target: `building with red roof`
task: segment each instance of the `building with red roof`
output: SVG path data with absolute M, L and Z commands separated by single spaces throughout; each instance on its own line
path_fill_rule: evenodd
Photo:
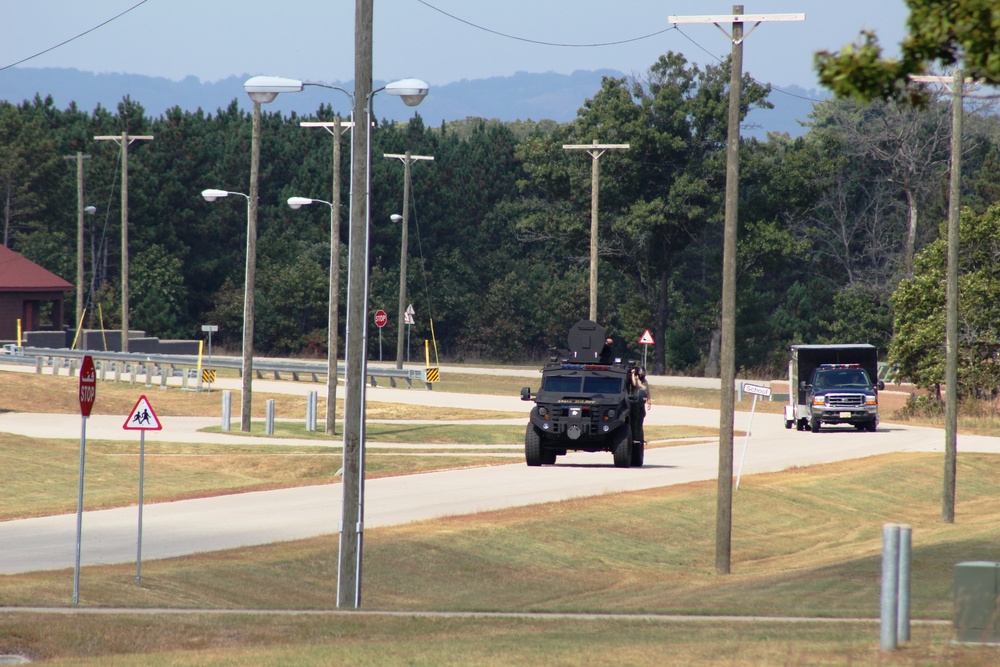
M 66 292 L 70 292 L 75 288 L 72 284 L 6 247 L 0 244 L 0 340 L 17 341 L 19 319 L 21 323 L 21 331 L 62 330 L 64 325 L 64 300 Z

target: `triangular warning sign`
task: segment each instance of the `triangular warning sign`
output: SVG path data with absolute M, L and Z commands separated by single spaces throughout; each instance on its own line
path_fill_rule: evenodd
M 638 343 L 644 345 L 651 345 L 655 344 L 651 333 L 649 329 L 646 329 L 640 338 Z
M 128 430 L 161 430 L 162 426 L 145 395 L 140 397 L 123 425 L 123 429 Z

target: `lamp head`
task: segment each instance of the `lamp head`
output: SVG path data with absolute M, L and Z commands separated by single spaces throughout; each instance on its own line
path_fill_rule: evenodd
M 301 197 L 290 197 L 287 201 L 289 206 L 293 209 L 298 209 L 305 205 L 309 205 L 313 203 L 313 199 Z
M 401 222 L 402 220 L 402 216 L 398 214 L 392 214 L 390 217 L 391 221 L 396 222 Z
M 209 202 L 214 202 L 218 198 L 224 198 L 228 196 L 229 192 L 227 191 L 216 189 L 205 189 L 201 193 L 204 199 Z
M 422 80 L 410 78 L 393 82 L 385 86 L 385 91 L 390 94 L 401 97 L 404 104 L 411 107 L 419 105 L 427 95 L 429 91 L 429 84 Z
M 87 206 L 83 209 L 85 213 L 92 214 L 96 213 L 96 209 L 97 210 L 95 206 Z
M 244 84 L 244 89 L 253 101 L 260 103 L 268 103 L 272 101 L 281 93 L 301 92 L 303 88 L 303 81 L 279 77 L 269 76 L 256 76 L 247 80 Z

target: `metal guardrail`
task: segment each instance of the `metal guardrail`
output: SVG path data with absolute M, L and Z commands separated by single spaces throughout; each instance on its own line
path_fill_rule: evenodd
M 116 380 L 122 374 L 145 377 L 159 376 L 164 387 L 168 377 L 181 375 L 185 388 L 189 379 L 195 378 L 200 389 L 202 379 L 199 372 L 203 368 L 227 368 L 242 373 L 242 359 L 222 357 L 203 358 L 191 355 L 171 355 L 75 350 L 63 348 L 20 347 L 5 344 L 0 362 L 35 365 L 38 373 L 50 366 L 55 374 L 60 367 L 70 368 L 70 375 L 87 354 L 97 362 L 97 370 L 103 379 L 108 371 L 116 373 Z M 270 373 L 276 381 L 289 377 L 298 382 L 302 376 L 309 376 L 314 383 L 328 374 L 327 363 L 320 364 L 285 360 L 262 359 L 253 361 L 253 369 L 258 379 Z M 438 369 L 402 369 L 374 367 L 369 365 L 366 374 L 372 386 L 378 386 L 378 379 L 386 379 L 393 388 L 400 379 L 411 389 L 414 381 L 422 382 L 429 391 L 433 388 L 433 381 L 428 381 L 429 370 L 436 378 Z M 343 376 L 346 369 L 338 364 L 337 374 Z

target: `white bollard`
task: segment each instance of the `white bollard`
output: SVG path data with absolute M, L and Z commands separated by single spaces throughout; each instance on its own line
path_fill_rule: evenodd
M 268 399 L 266 402 L 266 435 L 274 435 L 274 425 L 275 403 L 275 399 Z
M 899 572 L 899 558 L 900 528 L 898 524 L 884 524 L 883 529 L 883 544 L 881 582 L 881 650 L 888 651 L 896 649 L 898 645 L 897 626 Z
M 229 390 L 224 390 L 222 396 L 222 422 L 221 427 L 224 432 L 229 432 L 230 428 L 232 404 L 232 392 Z
M 911 551 L 911 526 L 905 524 L 900 526 L 898 580 L 897 635 L 898 641 L 910 641 L 910 609 Z

